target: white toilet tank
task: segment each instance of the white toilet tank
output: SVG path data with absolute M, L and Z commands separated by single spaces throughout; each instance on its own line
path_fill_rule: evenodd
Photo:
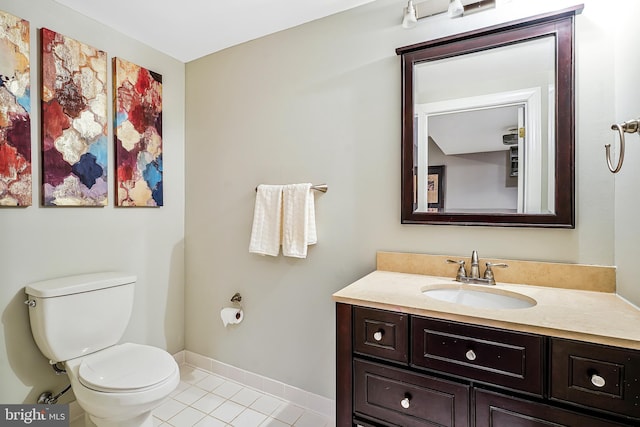
M 65 277 L 33 283 L 25 287 L 25 292 L 28 296 L 29 314 L 32 333 L 41 352 L 53 362 L 61 362 L 95 352 L 118 343 L 124 333 L 129 321 L 133 305 L 136 276 L 118 272 L 104 272 Z

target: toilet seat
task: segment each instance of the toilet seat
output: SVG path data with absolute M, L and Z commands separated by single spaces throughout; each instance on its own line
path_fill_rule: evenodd
M 83 357 L 78 370 L 78 378 L 80 383 L 90 389 L 107 393 L 140 392 L 162 383 L 172 376 L 177 366 L 173 357 L 165 351 L 155 347 L 130 343 L 116 345 Z

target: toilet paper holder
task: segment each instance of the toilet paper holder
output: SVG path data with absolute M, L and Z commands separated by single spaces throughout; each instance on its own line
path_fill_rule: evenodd
M 232 297 L 230 300 L 232 302 L 237 304 L 241 306 L 242 297 L 240 293 L 238 292 L 236 292 Z
M 230 300 L 233 304 L 233 308 L 223 308 L 221 312 L 221 316 L 223 317 L 223 322 L 226 328 L 228 323 L 238 323 L 242 320 L 243 314 L 243 308 L 241 303 L 242 297 L 238 291 L 231 298 Z M 232 310 L 233 316 L 237 322 L 225 319 L 223 313 L 227 310 Z
M 230 300 L 234 305 L 237 308 L 241 310 L 243 310 L 242 303 L 241 305 L 242 298 L 241 294 L 238 292 L 236 292 L 231 298 Z M 239 317 L 239 313 L 235 315 L 238 320 Z

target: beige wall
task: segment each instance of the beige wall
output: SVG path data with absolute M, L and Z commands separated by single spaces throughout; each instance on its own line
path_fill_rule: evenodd
M 615 180 L 604 165 L 602 144 L 612 141 L 611 123 L 637 116 L 638 92 L 625 91 L 638 75 L 638 59 L 625 54 L 632 48 L 625 36 L 638 31 L 632 21 L 638 10 L 634 0 L 623 1 L 635 10 L 616 21 L 605 0 L 586 0 L 585 12 L 577 18 L 577 152 L 577 229 L 555 230 L 436 226 L 402 226 L 399 219 L 400 111 L 399 61 L 394 48 L 571 4 L 567 1 L 503 0 L 495 10 L 457 20 L 433 17 L 407 32 L 398 25 L 404 0 L 377 0 L 369 5 L 222 51 L 192 63 L 184 65 L 48 0 L 0 0 L 0 9 L 32 21 L 32 112 L 34 165 L 39 161 L 36 30 L 45 26 L 161 73 L 164 79 L 165 208 L 117 210 L 111 206 L 100 209 L 45 209 L 38 206 L 0 210 L 1 302 L 3 327 L 0 331 L 0 403 L 32 402 L 43 390 L 57 391 L 65 385 L 65 377 L 54 377 L 31 338 L 22 288 L 29 282 L 61 275 L 118 268 L 138 274 L 136 310 L 124 339 L 156 345 L 174 352 L 184 348 L 331 398 L 334 394 L 334 307 L 330 294 L 374 269 L 376 250 L 468 255 L 475 248 L 485 257 L 611 265 L 618 262 L 621 293 L 638 304 L 640 297 L 635 285 L 635 182 L 634 163 L 640 160 L 640 148 L 630 142 L 625 167 Z M 247 253 L 257 183 L 328 182 L 329 193 L 316 195 L 319 241 L 306 260 L 264 257 Z M 218 311 L 237 290 L 243 294 L 246 317 L 239 327 L 223 329 Z M 92 232 L 101 245 L 88 248 L 86 236 Z M 34 167 L 35 201 L 39 192 L 39 171 Z
M 138 276 L 135 298 L 135 310 L 124 340 L 155 345 L 176 352 L 184 348 L 183 296 L 184 266 L 184 64 L 147 47 L 49 0 L 0 0 L 0 9 L 31 21 L 32 151 L 33 155 L 34 205 L 27 208 L 0 208 L 0 313 L 2 324 L 0 331 L 0 403 L 34 403 L 40 393 L 49 390 L 57 394 L 68 382 L 65 376 L 56 377 L 32 339 L 23 287 L 30 282 L 66 275 L 112 269 L 130 272 Z M 118 56 L 163 74 L 164 185 L 164 207 L 157 209 L 114 209 L 113 204 L 113 148 L 109 145 L 109 206 L 104 208 L 43 208 L 39 206 L 40 183 L 39 162 L 39 109 L 38 78 L 39 71 L 37 35 L 40 27 L 46 27 L 106 51 L 109 57 Z M 61 402 L 73 397 L 70 392 Z
M 584 14 L 577 18 L 577 63 L 576 230 L 444 226 L 418 226 L 400 225 L 400 63 L 394 49 L 398 47 L 573 4 L 567 1 L 514 0 L 500 2 L 497 9 L 451 21 L 442 15 L 420 22 L 414 30 L 403 30 L 399 24 L 405 0 L 377 0 L 369 5 L 231 48 L 187 64 L 186 277 L 186 345 L 187 349 L 322 395 L 334 397 L 334 307 L 330 294 L 375 268 L 375 251 L 382 250 L 467 255 L 474 249 L 486 257 L 612 265 L 614 261 L 614 180 L 604 166 L 602 145 L 610 136 L 609 128 L 614 116 L 614 56 L 610 23 L 601 13 L 608 1 L 587 0 Z M 316 195 L 319 244 L 311 248 L 307 260 L 263 257 L 248 253 L 256 184 L 288 182 L 328 182 L 329 192 Z M 218 313 L 237 290 L 242 292 L 246 318 L 240 326 L 224 329 Z
M 639 265 L 640 255 L 640 231 L 638 211 L 640 204 L 638 200 L 640 177 L 640 134 L 628 135 L 626 137 L 625 159 L 622 170 L 615 176 L 615 262 L 618 267 L 618 285 L 619 293 L 640 307 Z M 614 29 L 615 69 L 615 94 L 616 98 L 614 122 L 619 123 L 640 117 L 640 86 L 638 80 L 640 73 L 640 56 L 628 52 L 637 51 L 640 34 L 636 19 L 640 14 L 640 2 L 633 0 L 625 0 L 615 5 L 620 12 L 611 17 L 609 28 Z M 610 130 L 610 135 L 606 138 L 604 143 L 618 144 L 616 133 Z

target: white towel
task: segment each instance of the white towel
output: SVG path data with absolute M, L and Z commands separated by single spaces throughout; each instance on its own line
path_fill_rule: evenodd
M 315 221 L 315 211 L 314 196 L 311 191 L 311 183 L 305 183 L 303 184 L 295 184 L 285 185 L 283 189 L 283 206 L 282 237 L 283 255 L 291 257 L 302 258 L 306 258 L 308 245 L 317 243 L 317 237 Z
M 283 185 L 259 185 L 257 191 L 249 252 L 263 255 L 278 256 L 281 239 L 282 207 L 282 203 Z

